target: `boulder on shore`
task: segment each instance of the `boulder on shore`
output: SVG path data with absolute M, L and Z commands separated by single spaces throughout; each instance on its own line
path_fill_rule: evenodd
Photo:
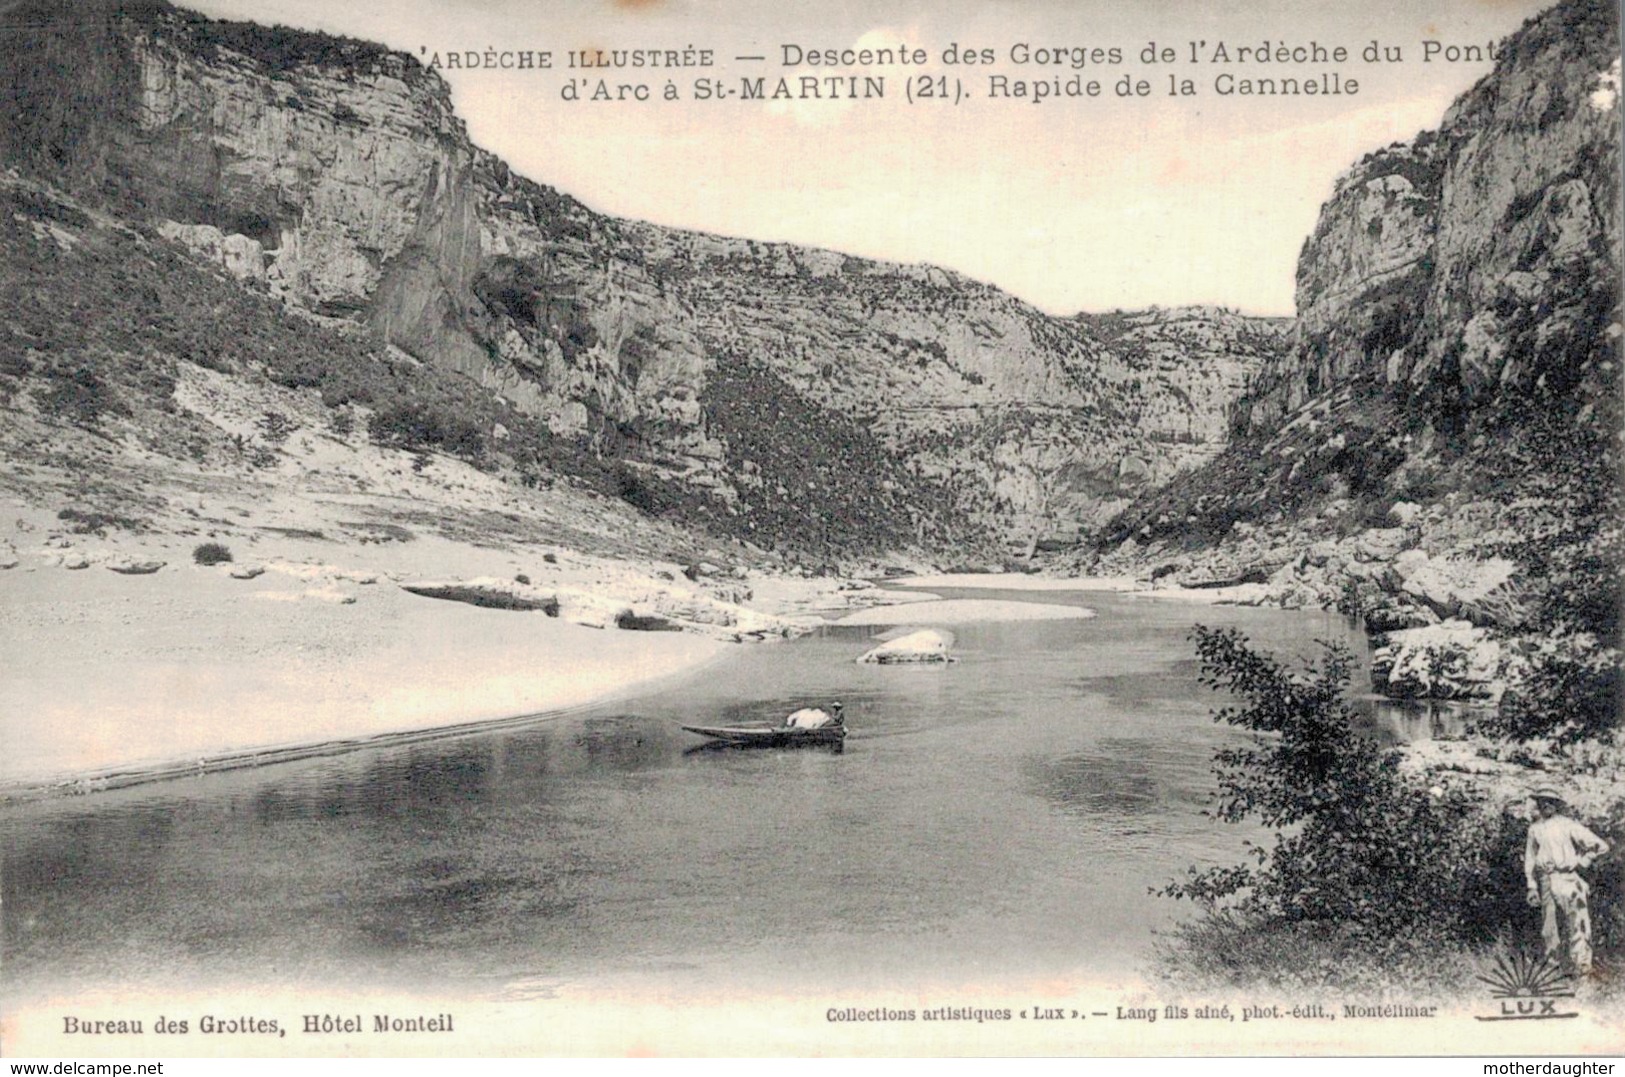
M 540 611 L 551 617 L 559 617 L 560 603 L 554 594 L 511 581 L 485 577 L 464 581 L 420 581 L 400 584 L 403 590 L 424 597 L 460 602 L 485 608 L 514 611 Z
M 1393 564 L 1393 573 L 1398 577 L 1400 590 L 1416 602 L 1430 609 L 1441 618 L 1460 618 L 1482 625 L 1511 622 L 1517 618 L 1520 606 L 1514 580 L 1517 566 L 1505 558 L 1494 557 L 1483 559 L 1431 557 L 1418 549 L 1400 554 Z
M 143 575 L 154 574 L 165 566 L 165 562 L 154 560 L 138 561 L 126 559 L 108 563 L 106 567 L 112 572 L 125 575 Z
M 1504 689 L 1500 645 L 1486 630 L 1462 620 L 1450 620 L 1431 626 L 1392 632 L 1371 657 L 1372 688 L 1389 697 L 1414 699 L 1498 701 Z

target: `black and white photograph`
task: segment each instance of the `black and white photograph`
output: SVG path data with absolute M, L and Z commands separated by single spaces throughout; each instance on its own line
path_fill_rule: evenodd
M 12 1058 L 744 1056 L 1611 1056 L 1625 1052 L 1625 750 L 1622 729 L 1621 35 L 1615 0 L 990 0 L 879 0 L 786 6 L 762 0 L 0 0 L 0 1053 Z

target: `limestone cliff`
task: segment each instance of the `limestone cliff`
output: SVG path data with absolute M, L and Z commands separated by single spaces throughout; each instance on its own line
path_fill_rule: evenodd
M 1587 0 L 1560 4 L 1532 21 L 1509 40 L 1493 72 L 1451 107 L 1438 130 L 1368 155 L 1340 178 L 1301 254 L 1297 277 L 1298 324 L 1292 353 L 1270 369 L 1238 411 L 1244 430 L 1269 431 L 1316 394 L 1363 379 L 1379 381 L 1452 408 L 1476 409 L 1544 383 L 1573 387 L 1598 345 L 1593 330 L 1616 302 L 1619 276 L 1619 18 L 1614 5 Z
M 1206 309 L 1076 319 L 1050 316 L 994 288 L 937 268 L 879 263 L 831 252 L 696 234 L 611 218 L 514 172 L 470 142 L 442 81 L 410 57 L 361 42 L 203 18 L 155 1 L 136 5 L 11 4 L 26 39 L 0 89 L 15 105 L 0 121 L 0 161 L 118 209 L 262 292 L 315 314 L 361 324 L 411 357 L 466 376 L 592 455 L 621 462 L 629 488 L 742 533 L 784 536 L 805 519 L 808 497 L 859 530 L 890 514 L 902 535 L 975 547 L 974 535 L 1001 535 L 1020 546 L 1075 536 L 1141 490 L 1215 454 L 1227 439 L 1231 404 L 1258 365 L 1280 351 L 1284 324 Z M 871 481 L 884 496 L 845 497 L 802 470 L 810 458 Z M 741 399 L 783 398 L 785 403 L 743 430 Z
M 1293 347 L 1266 370 L 1238 408 L 1242 428 L 1255 432 L 1272 428 L 1318 393 L 1353 380 L 1386 376 L 1388 363 L 1410 342 L 1419 322 L 1422 303 L 1432 279 L 1440 180 L 1438 140 L 1429 133 L 1412 143 L 1379 150 L 1342 175 L 1304 247 L 1297 267 L 1297 319 Z
M 1530 21 L 1507 41 L 1494 70 L 1451 108 L 1438 131 L 1367 155 L 1338 181 L 1298 265 L 1298 317 L 1291 351 L 1267 363 L 1234 409 L 1237 440 L 1213 461 L 1147 494 L 1103 529 L 1097 554 L 1078 563 L 1089 571 L 1134 571 L 1192 586 L 1236 585 L 1241 601 L 1339 607 L 1378 634 L 1449 623 L 1436 637 L 1505 646 L 1494 675 L 1526 686 L 1501 707 L 1503 728 L 1549 732 L 1553 714 L 1588 715 L 1574 727 L 1617 726 L 1621 662 L 1618 641 L 1625 549 L 1619 500 L 1621 287 L 1619 13 L 1606 0 L 1566 0 Z M 1394 672 L 1422 660 L 1398 637 L 1377 668 L 1397 692 L 1418 690 Z M 1500 686 L 1441 679 L 1428 692 L 1493 698 Z

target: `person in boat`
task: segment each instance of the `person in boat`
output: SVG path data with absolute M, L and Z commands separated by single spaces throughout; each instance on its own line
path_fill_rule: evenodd
M 1545 955 L 1554 962 L 1566 961 L 1573 972 L 1584 977 L 1592 971 L 1592 934 L 1588 904 L 1589 886 L 1579 873 L 1610 851 L 1608 843 L 1580 823 L 1564 814 L 1565 803 L 1560 793 L 1551 788 L 1539 788 L 1532 793 L 1536 818 L 1529 827 L 1524 864 L 1527 886 L 1526 903 L 1543 910 L 1542 937 Z M 1565 935 L 1568 949 L 1564 954 Z
M 786 727 L 794 729 L 806 729 L 823 728 L 831 726 L 844 726 L 843 704 L 838 701 L 831 704 L 830 712 L 819 708 L 803 708 L 792 713 L 786 720 Z

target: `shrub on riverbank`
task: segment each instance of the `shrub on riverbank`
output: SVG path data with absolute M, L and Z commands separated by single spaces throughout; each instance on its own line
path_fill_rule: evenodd
M 228 547 L 222 544 L 214 542 L 200 544 L 193 550 L 193 558 L 195 563 L 202 566 L 211 566 L 224 563 L 229 563 L 233 561 L 233 556 Z
M 1233 910 L 1214 910 L 1180 924 L 1159 941 L 1155 949 L 1160 972 L 1185 990 L 1218 992 L 1236 988 L 1263 988 L 1318 991 L 1333 988 L 1343 992 L 1379 992 L 1401 981 L 1411 991 L 1458 993 L 1483 989 L 1477 977 L 1492 958 L 1478 955 L 1438 932 L 1425 927 L 1380 941 L 1358 936 L 1335 923 L 1314 922 L 1262 921 Z
M 1165 963 L 1195 974 L 1349 987 L 1385 968 L 1408 979 L 1442 961 L 1420 979 L 1457 979 L 1463 966 L 1444 952 L 1479 947 L 1524 929 L 1521 824 L 1487 808 L 1480 792 L 1432 784 L 1399 768 L 1400 754 L 1359 733 L 1355 715 L 1344 699 L 1352 663 L 1347 651 L 1330 646 L 1320 662 L 1297 672 L 1250 648 L 1239 631 L 1198 627 L 1194 631 L 1204 682 L 1238 697 L 1242 705 L 1216 711 L 1215 720 L 1258 733 L 1249 746 L 1220 749 L 1214 759 L 1219 788 L 1214 817 L 1233 824 L 1252 818 L 1277 831 L 1272 846 L 1254 846 L 1253 863 L 1194 870 L 1159 893 L 1199 903 L 1206 915 L 1182 928 L 1165 947 Z

